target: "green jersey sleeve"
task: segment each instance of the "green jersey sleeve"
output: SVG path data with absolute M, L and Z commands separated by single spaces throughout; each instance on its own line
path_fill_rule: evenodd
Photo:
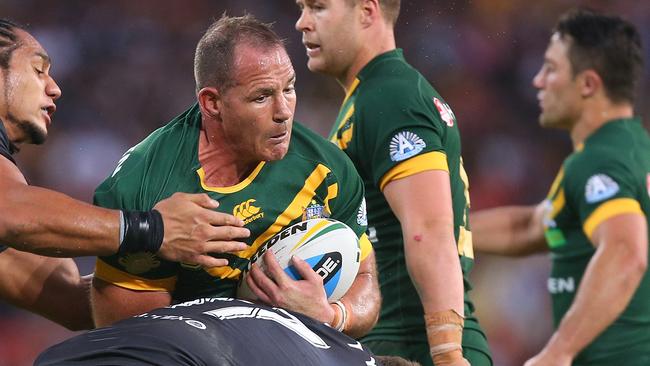
M 425 85 L 407 85 L 406 81 L 394 78 L 364 85 L 376 91 L 372 93 L 359 93 L 357 105 L 367 106 L 359 109 L 358 118 L 364 121 L 363 127 L 367 131 L 359 131 L 364 149 L 368 154 L 368 171 L 376 184 L 381 189 L 392 179 L 403 177 L 425 170 L 438 169 L 448 170 L 443 143 L 444 136 L 447 132 L 443 118 L 435 105 L 441 106 L 442 110 L 453 124 L 452 111 L 441 98 Z
M 569 205 L 576 208 L 585 234 L 591 239 L 593 232 L 600 223 L 614 216 L 625 213 L 638 213 L 643 214 L 638 199 L 638 191 L 639 184 L 636 180 L 635 176 L 623 162 L 609 157 L 605 154 L 592 154 L 588 156 L 577 154 L 567 169 L 566 186 L 567 198 Z
M 174 287 L 178 270 L 178 264 L 161 259 L 153 253 L 143 252 L 98 257 L 96 264 L 95 276 L 103 280 L 118 286 L 134 290 L 155 291 L 171 291 Z M 121 158 L 112 174 L 102 183 L 97 188 L 94 195 L 94 204 L 105 208 L 132 210 L 149 210 L 156 204 L 150 199 L 146 199 L 145 189 L 154 190 L 156 188 L 149 186 L 145 188 L 146 177 L 147 155 L 146 145 L 140 144 L 128 150 Z

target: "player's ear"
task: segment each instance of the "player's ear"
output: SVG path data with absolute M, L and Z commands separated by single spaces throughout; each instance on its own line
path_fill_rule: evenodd
M 217 89 L 213 87 L 206 87 L 201 89 L 198 93 L 198 100 L 201 111 L 203 115 L 208 116 L 215 118 L 219 117 L 221 106 L 221 95 Z
M 358 4 L 361 10 L 361 24 L 365 27 L 372 25 L 375 21 L 381 20 L 382 15 L 380 11 L 380 7 L 379 0 L 361 0 Z
M 602 90 L 603 83 L 601 78 L 595 70 L 591 69 L 587 69 L 579 75 L 580 88 L 581 96 L 585 98 L 591 97 Z

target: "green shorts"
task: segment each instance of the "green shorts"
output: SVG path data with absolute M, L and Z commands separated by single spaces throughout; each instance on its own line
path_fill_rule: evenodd
M 434 366 L 430 356 L 428 343 L 424 342 L 380 341 L 367 341 L 363 343 L 376 355 L 390 355 L 399 356 L 412 361 L 417 361 L 423 366 Z M 491 366 L 493 365 L 489 349 L 486 338 L 482 331 L 470 328 L 465 328 L 463 332 L 463 355 L 469 361 L 472 366 Z

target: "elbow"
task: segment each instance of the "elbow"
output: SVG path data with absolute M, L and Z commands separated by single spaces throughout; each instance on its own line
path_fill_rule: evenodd
M 641 277 L 644 275 L 647 270 L 648 266 L 648 258 L 647 253 L 643 255 L 639 255 L 635 256 L 635 260 L 633 260 L 631 266 L 634 273 Z
M 648 256 L 646 251 L 641 251 L 625 257 L 618 261 L 618 273 L 626 279 L 624 280 L 635 287 L 638 286 L 646 272 L 648 267 Z

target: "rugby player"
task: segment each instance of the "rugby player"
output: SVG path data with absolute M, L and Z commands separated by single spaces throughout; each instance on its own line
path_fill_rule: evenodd
M 363 185 L 352 164 L 335 146 L 313 132 L 293 121 L 296 99 L 294 70 L 281 40 L 269 27 L 250 16 L 238 17 L 224 16 L 209 27 L 197 45 L 194 68 L 198 103 L 128 151 L 120 161 L 119 170 L 98 187 L 95 193 L 95 203 L 105 207 L 146 211 L 158 200 L 179 191 L 205 193 L 220 202 L 219 210 L 242 218 L 251 233 L 247 249 L 227 256 L 230 265 L 214 269 L 165 261 L 150 253 L 120 254 L 101 258 L 97 261 L 93 294 L 94 316 L 99 325 L 103 325 L 179 301 L 190 300 L 202 296 L 235 297 L 238 282 L 251 257 L 263 243 L 287 226 L 307 218 L 329 216 L 347 224 L 360 237 L 361 265 L 352 287 L 340 301 L 330 304 L 327 300 L 321 279 L 305 262 L 295 258 L 293 262 L 305 280 L 293 281 L 277 266 L 270 250 L 265 253 L 268 276 L 256 267 L 251 270 L 248 284 L 258 297 L 272 305 L 303 313 L 354 336 L 363 335 L 375 324 L 380 304 L 372 247 L 365 234 L 366 222 Z
M 467 277 L 473 264 L 472 238 L 467 223 L 469 204 L 468 181 L 462 163 L 460 138 L 456 118 L 450 107 L 422 75 L 405 61 L 401 50 L 396 48 L 394 30 L 400 7 L 400 0 L 296 0 L 301 12 L 296 25 L 307 51 L 309 70 L 335 77 L 347 93 L 329 138 L 351 158 L 362 178 L 367 191 L 369 235 L 377 254 L 377 263 L 383 303 L 378 324 L 363 341 L 375 354 L 401 356 L 417 360 L 424 365 L 481 365 L 491 365 L 490 352 L 484 335 L 473 312 L 474 307 L 467 294 L 471 288 Z
M 88 296 L 89 288 L 88 278 L 80 278 L 76 265 L 71 259 L 46 258 L 35 254 L 60 257 L 90 255 L 104 255 L 149 250 L 169 260 L 181 260 L 213 267 L 225 264 L 224 260 L 211 257 L 204 253 L 238 250 L 246 245 L 231 240 L 248 234 L 241 221 L 229 215 L 212 211 L 218 205 L 206 195 L 179 194 L 157 204 L 153 209 L 142 211 L 120 211 L 96 207 L 50 190 L 30 185 L 15 164 L 13 156 L 22 144 L 40 144 L 45 141 L 56 107 L 55 102 L 61 95 L 61 91 L 50 74 L 51 61 L 47 53 L 35 38 L 24 29 L 7 20 L 0 21 L 0 298 L 20 307 L 36 312 L 72 329 L 91 328 Z
M 635 87 L 641 78 L 643 63 L 640 36 L 633 25 L 619 17 L 603 15 L 587 10 L 572 10 L 561 17 L 554 29 L 540 70 L 533 79 L 541 109 L 539 120 L 542 127 L 568 130 L 575 151 L 566 158 L 545 200 L 538 205 L 495 208 L 475 213 L 471 219 L 477 251 L 515 256 L 550 251 L 553 265 L 547 287 L 551 295 L 556 330 L 541 352 L 527 362 L 526 366 L 555 365 L 650 365 L 650 277 L 647 272 L 648 252 L 648 222 L 650 210 L 650 139 L 639 118 L 634 116 Z
M 35 362 L 35 366 L 76 365 L 81 366 L 116 365 L 243 366 L 265 365 L 270 366 L 415 366 L 419 365 L 399 358 L 375 356 L 359 342 L 324 324 L 301 314 L 263 305 L 230 298 L 200 298 L 195 300 L 141 314 L 108 327 L 96 329 L 63 342 L 50 348 L 40 355 Z

